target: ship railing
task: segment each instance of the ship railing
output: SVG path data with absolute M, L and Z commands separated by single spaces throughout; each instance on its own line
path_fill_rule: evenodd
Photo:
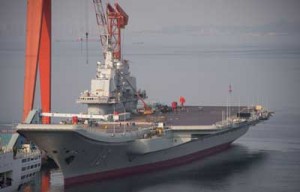
M 48 117 L 55 118 L 53 117 L 60 118 L 72 118 L 74 117 L 86 119 L 92 119 L 107 120 L 109 117 L 109 115 L 97 115 L 81 114 L 64 113 L 44 113 L 46 112 L 42 113 L 39 115 L 43 117 Z
M 217 122 L 216 121 L 215 125 L 217 128 L 222 129 L 231 127 L 231 122 L 228 120 L 225 120 Z
M 0 154 L 2 154 L 13 151 L 12 148 L 10 148 L 6 146 L 2 146 L 0 149 Z
M 114 97 L 100 96 L 81 96 L 78 100 L 77 98 L 77 103 L 118 103 L 119 101 L 119 99 Z
M 102 135 L 119 136 L 131 136 L 137 138 L 141 138 L 145 137 L 145 134 L 148 134 L 154 130 L 155 128 L 154 126 L 142 127 L 135 125 L 136 126 L 122 127 L 111 127 L 106 129 L 91 127 L 89 127 L 83 128 L 87 131 L 91 133 L 97 133 Z
M 247 123 L 247 120 L 242 118 L 231 118 L 221 121 L 215 123 L 216 127 L 220 129 L 229 128 L 234 128 L 238 127 L 243 124 Z
M 77 102 L 92 102 L 99 103 L 97 102 L 103 103 L 107 103 L 109 101 L 109 97 L 105 97 L 93 96 L 81 96 L 78 100 L 77 98 Z
M 40 150 L 36 149 L 25 150 L 23 149 L 18 149 L 15 156 L 16 159 L 20 158 L 29 157 L 35 157 L 41 155 L 41 154 Z

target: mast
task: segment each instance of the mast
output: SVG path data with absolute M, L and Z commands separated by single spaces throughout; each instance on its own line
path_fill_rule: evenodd
M 229 91 L 228 89 L 229 93 L 229 108 L 228 106 L 229 114 L 228 115 L 230 119 L 231 113 L 231 99 L 232 87 L 230 82 L 229 87 Z

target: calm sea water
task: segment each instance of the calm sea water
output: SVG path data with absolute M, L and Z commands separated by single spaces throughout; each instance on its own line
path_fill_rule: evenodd
M 259 102 L 276 112 L 270 120 L 251 128 L 248 133 L 236 141 L 231 148 L 221 153 L 190 164 L 166 170 L 108 181 L 96 182 L 68 188 L 64 188 L 62 172 L 58 169 L 43 169 L 33 182 L 23 187 L 21 191 L 49 191 L 53 192 L 68 191 L 132 191 L 136 192 L 165 191 L 179 192 L 184 191 L 252 191 L 300 191 L 300 106 L 299 102 L 300 94 L 300 49 L 295 48 L 253 47 L 242 48 L 238 47 L 227 47 L 217 50 L 213 48 L 206 50 L 196 48 L 162 46 L 159 50 L 145 46 L 141 43 L 131 45 L 124 54 L 130 59 L 132 72 L 137 78 L 138 86 L 147 89 L 149 96 L 155 100 L 160 99 L 164 102 L 168 103 L 184 94 L 189 104 L 206 105 L 226 105 L 226 96 L 229 83 L 233 84 L 233 93 L 232 104 L 252 105 Z M 81 91 L 89 88 L 90 79 L 95 75 L 95 64 L 99 54 L 98 48 L 92 47 L 89 51 L 89 61 L 86 65 L 85 50 L 80 49 L 80 44 L 72 42 L 55 43 L 56 48 L 53 54 L 53 111 L 68 112 L 76 112 L 85 109 L 75 104 L 75 100 Z M 21 117 L 23 69 L 22 65 L 24 52 L 9 44 L 8 50 L 0 49 L 1 63 L 1 91 L 1 100 L 6 102 L 1 104 L 1 122 L 16 122 Z

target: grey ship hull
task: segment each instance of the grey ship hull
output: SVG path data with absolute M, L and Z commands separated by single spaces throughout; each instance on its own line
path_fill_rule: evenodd
M 52 157 L 61 169 L 63 173 L 66 185 L 83 182 L 118 177 L 154 170 L 160 168 L 165 168 L 190 162 L 196 159 L 202 158 L 224 150 L 235 140 L 247 132 L 250 124 L 245 124 L 238 127 L 229 129 L 213 134 L 193 138 L 188 141 L 177 145 L 174 143 L 178 142 L 174 136 L 170 137 L 162 137 L 155 139 L 149 139 L 149 143 L 145 146 L 144 151 L 135 150 L 135 140 L 114 141 L 116 142 L 103 141 L 94 138 L 75 129 L 52 128 L 30 128 L 30 125 L 26 126 L 29 128 L 19 128 L 18 132 L 35 142 L 39 147 L 47 152 L 50 157 Z M 152 144 L 159 145 L 163 145 L 167 142 L 175 145 L 173 147 L 165 148 L 154 151 L 148 151 L 147 147 L 152 146 Z

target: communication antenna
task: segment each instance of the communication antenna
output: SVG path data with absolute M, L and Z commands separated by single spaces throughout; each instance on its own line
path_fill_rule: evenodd
M 89 55 L 88 52 L 89 54 L 88 49 L 88 44 L 89 38 L 88 40 L 89 32 L 88 34 L 89 28 L 89 20 L 88 13 L 89 15 L 88 8 L 88 2 L 90 1 L 85 1 L 85 17 L 86 31 L 85 35 L 86 39 L 85 38 L 86 42 L 86 64 L 88 64 L 88 62 L 89 58 L 88 60 Z
M 88 56 L 89 58 L 88 49 L 88 32 L 86 32 L 85 36 L 86 34 L 86 64 L 88 64 Z
M 82 46 L 83 42 L 83 38 L 81 36 L 80 38 L 80 47 L 81 55 L 82 57 L 83 49 L 83 44 Z

